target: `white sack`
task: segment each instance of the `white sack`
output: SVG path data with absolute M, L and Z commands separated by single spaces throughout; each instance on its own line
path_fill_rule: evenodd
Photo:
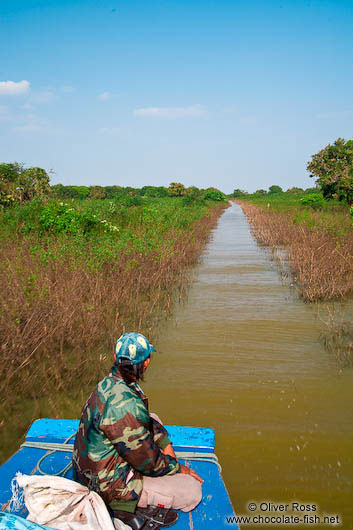
M 46 475 L 23 475 L 19 473 L 16 477 L 19 487 L 23 488 L 25 503 L 29 513 L 28 520 L 42 525 L 46 525 L 59 530 L 131 530 L 131 528 L 115 518 L 113 523 L 104 502 L 100 496 L 86 487 L 76 482 L 62 477 Z

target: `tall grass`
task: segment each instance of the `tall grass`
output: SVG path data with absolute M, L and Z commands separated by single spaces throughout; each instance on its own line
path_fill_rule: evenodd
M 48 205 L 40 203 L 15 208 L 2 214 L 0 221 L 1 251 L 0 281 L 2 292 L 0 311 L 0 344 L 1 350 L 0 389 L 3 400 L 0 406 L 2 439 L 0 458 L 4 458 L 13 451 L 11 443 L 22 435 L 32 419 L 43 414 L 74 417 L 78 415 L 82 401 L 92 386 L 108 369 L 111 363 L 112 346 L 117 337 L 125 331 L 134 330 L 144 333 L 152 339 L 156 336 L 159 322 L 168 314 L 176 297 L 183 295 L 190 279 L 188 271 L 198 260 L 210 233 L 225 206 L 212 203 L 183 204 L 182 199 L 149 199 L 141 204 L 124 206 L 107 201 L 88 201 L 84 204 L 77 201 L 63 206 L 65 215 L 74 216 L 68 230 L 64 220 L 59 232 L 57 226 L 60 215 L 54 216 L 52 224 L 44 222 L 58 206 L 55 202 Z M 93 225 L 88 222 L 91 216 L 96 216 Z M 84 220 L 77 216 L 76 212 L 85 214 Z M 14 433 L 9 437 L 8 428 Z
M 291 279 L 298 287 L 300 293 L 304 300 L 309 301 L 342 299 L 353 293 L 353 231 L 348 209 L 334 204 L 323 210 L 315 210 L 303 207 L 297 202 L 288 203 L 277 197 L 275 203 L 263 200 L 262 204 L 241 201 L 241 206 L 250 223 L 253 233 L 260 244 L 268 246 L 275 250 L 286 249 L 287 260 L 291 273 Z M 280 258 L 282 253 L 277 253 Z
M 292 285 L 296 285 L 301 297 L 308 302 L 340 300 L 349 299 L 353 292 L 353 227 L 348 208 L 335 202 L 329 203 L 322 209 L 315 210 L 301 205 L 299 197 L 285 197 L 283 193 L 275 197 L 253 198 L 239 202 L 250 224 L 253 233 L 259 243 L 270 247 L 283 275 L 289 277 Z M 322 334 L 322 340 L 327 350 L 335 355 L 340 365 L 353 365 L 353 330 L 351 310 L 335 310 L 329 306 L 324 309 L 328 314 L 325 329 Z

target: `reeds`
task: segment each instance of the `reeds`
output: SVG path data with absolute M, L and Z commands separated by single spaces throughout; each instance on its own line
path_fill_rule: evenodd
M 321 333 L 321 338 L 327 350 L 332 354 L 334 354 L 339 365 L 346 366 L 353 366 L 353 330 L 352 309 L 346 307 L 343 312 L 342 307 L 338 309 L 327 307 L 326 312 L 327 315 L 325 321 L 326 327 L 325 331 Z
M 17 241 L 3 241 L 0 280 L 2 291 L 0 313 L 0 345 L 1 349 L 0 388 L 2 399 L 0 407 L 1 459 L 14 450 L 10 446 L 14 438 L 8 436 L 8 428 L 18 437 L 22 435 L 32 419 L 44 413 L 56 417 L 77 415 L 79 410 L 66 399 L 65 411 L 56 396 L 72 396 L 73 402 L 79 391 L 86 398 L 90 389 L 108 370 L 112 362 L 112 353 L 115 340 L 125 331 L 141 331 L 152 340 L 156 337 L 159 322 L 168 315 L 176 298 L 183 295 L 190 281 L 189 269 L 198 261 L 212 229 L 225 206 L 222 204 L 209 210 L 207 214 L 182 230 L 169 229 L 159 236 L 166 244 L 147 252 L 128 246 L 112 255 L 102 266 L 95 268 L 90 265 L 89 246 L 86 255 L 79 259 L 52 247 L 54 258 L 43 262 L 43 253 L 33 252 L 33 238 L 25 237 Z M 51 246 L 61 246 L 59 240 Z
M 309 301 L 342 299 L 353 293 L 353 231 L 348 212 L 338 211 L 323 215 L 319 212 L 310 212 L 310 215 L 302 215 L 299 211 L 291 210 L 281 212 L 247 203 L 241 202 L 241 206 L 250 224 L 253 233 L 259 243 L 270 247 L 275 251 L 286 249 L 287 261 L 291 274 L 291 281 L 297 285 L 300 293 L 304 300 Z

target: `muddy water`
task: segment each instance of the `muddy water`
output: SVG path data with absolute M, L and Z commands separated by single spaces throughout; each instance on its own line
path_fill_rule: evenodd
M 161 355 L 155 354 L 144 387 L 150 398 L 151 406 L 167 423 L 213 427 L 216 432 L 216 452 L 222 465 L 225 482 L 237 514 L 246 514 L 249 501 L 287 504 L 296 501 L 317 506 L 317 513 L 339 515 L 343 520 L 343 529 L 353 528 L 353 370 L 345 369 L 340 373 L 334 360 L 325 351 L 318 338 L 323 325 L 317 317 L 317 309 L 300 301 L 282 284 L 267 252 L 258 247 L 251 235 L 248 224 L 239 206 L 233 205 L 222 216 L 205 253 L 186 303 L 176 309 L 175 317 L 162 331 L 157 345 Z

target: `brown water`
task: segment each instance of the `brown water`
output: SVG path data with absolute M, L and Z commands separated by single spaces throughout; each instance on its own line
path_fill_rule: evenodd
M 223 476 L 237 514 L 247 514 L 248 501 L 287 504 L 296 501 L 317 506 L 317 514 L 339 514 L 345 529 L 353 528 L 353 369 L 339 370 L 334 359 L 327 354 L 319 340 L 323 324 L 317 317 L 317 307 L 305 304 L 280 281 L 279 276 L 266 251 L 258 247 L 251 235 L 248 224 L 239 206 L 233 204 L 221 217 L 199 267 L 187 301 L 176 309 L 175 318 L 164 326 L 157 345 L 160 355 L 156 353 L 143 386 L 150 399 L 151 409 L 158 413 L 166 423 L 213 427 L 216 433 L 216 452 L 223 468 Z

